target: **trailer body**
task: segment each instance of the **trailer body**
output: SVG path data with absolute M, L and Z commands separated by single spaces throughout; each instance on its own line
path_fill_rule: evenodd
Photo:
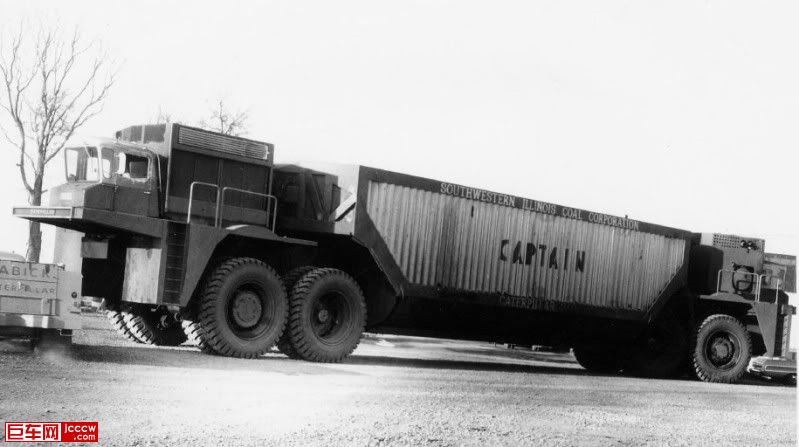
M 654 308 L 660 297 L 686 285 L 688 256 L 693 234 L 689 232 L 610 215 L 362 166 L 303 165 L 322 171 L 339 173 L 342 201 L 355 203 L 350 209 L 342 209 L 336 218 L 335 233 L 350 235 L 369 249 L 396 289 L 406 295 L 433 296 L 444 292 L 466 296 L 483 303 L 528 309 L 574 311 L 640 319 Z

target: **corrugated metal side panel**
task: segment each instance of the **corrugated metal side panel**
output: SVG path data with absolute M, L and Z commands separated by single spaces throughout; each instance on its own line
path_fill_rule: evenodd
M 683 264 L 685 249 L 685 240 L 482 202 L 386 183 L 370 181 L 368 187 L 367 210 L 400 269 L 412 285 L 439 286 L 472 292 L 503 293 L 514 296 L 637 311 L 647 310 Z

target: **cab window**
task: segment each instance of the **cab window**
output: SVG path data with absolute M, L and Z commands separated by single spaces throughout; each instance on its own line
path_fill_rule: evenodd
M 118 152 L 116 162 L 117 169 L 116 174 L 117 178 L 129 179 L 135 182 L 145 182 L 149 175 L 149 158 L 128 153 Z

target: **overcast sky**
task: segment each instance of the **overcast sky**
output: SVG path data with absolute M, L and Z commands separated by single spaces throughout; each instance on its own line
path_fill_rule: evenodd
M 250 112 L 249 137 L 276 143 L 276 161 L 319 160 L 364 164 L 696 231 L 727 232 L 767 238 L 766 250 L 799 254 L 796 205 L 799 108 L 799 2 L 530 2 L 405 1 L 231 2 L 46 2 L 0 1 L 2 32 L 15 28 L 21 19 L 81 27 L 86 37 L 97 39 L 123 67 L 103 112 L 83 129 L 83 135 L 110 136 L 119 128 L 152 120 L 160 108 L 188 124 L 200 120 L 217 97 Z M 5 193 L 0 196 L 0 249 L 25 252 L 26 224 L 9 216 L 12 204 L 25 202 L 11 147 L 1 142 L 0 171 Z M 50 176 L 61 182 L 61 159 Z M 42 259 L 52 256 L 52 246 L 47 243 Z

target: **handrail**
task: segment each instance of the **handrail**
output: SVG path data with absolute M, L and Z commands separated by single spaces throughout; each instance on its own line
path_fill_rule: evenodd
M 740 275 L 751 276 L 755 278 L 754 287 L 755 301 L 760 301 L 763 281 L 767 278 L 774 278 L 778 280 L 776 289 L 777 293 L 780 289 L 782 279 L 773 275 L 764 274 L 760 274 L 738 270 L 720 269 L 717 273 L 717 282 L 716 293 L 723 292 L 721 288 L 722 278 L 722 273 L 729 273 L 732 275 Z
M 276 222 L 277 208 L 277 199 L 275 195 L 260 193 L 253 191 L 227 186 L 222 188 L 221 197 L 221 207 L 224 213 L 225 199 L 225 195 L 228 190 L 262 197 L 266 199 L 266 205 L 267 219 L 271 216 L 271 225 L 270 229 L 274 231 Z M 271 208 L 270 204 L 274 204 Z
M 189 202 L 187 212 L 187 224 L 191 223 L 194 190 L 195 186 L 203 186 L 213 188 L 216 190 L 214 224 L 215 228 L 219 226 L 219 213 L 220 193 L 219 186 L 215 184 L 205 182 L 195 181 L 190 184 L 189 197 Z

